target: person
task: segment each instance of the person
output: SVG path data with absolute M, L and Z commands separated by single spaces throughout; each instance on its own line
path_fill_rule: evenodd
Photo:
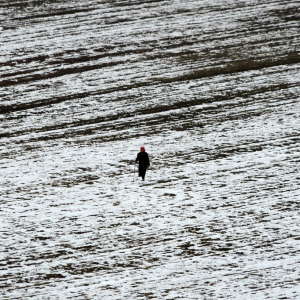
M 143 147 L 140 147 L 140 151 L 137 155 L 137 157 L 135 161 L 135 163 L 139 162 L 139 169 L 138 167 L 139 173 L 139 177 L 142 177 L 143 182 L 144 181 L 147 168 L 151 165 L 150 164 L 148 153 L 145 151 L 145 147 L 141 146 Z

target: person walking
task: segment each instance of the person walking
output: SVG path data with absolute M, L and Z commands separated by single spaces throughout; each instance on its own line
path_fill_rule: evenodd
M 150 164 L 148 153 L 145 151 L 145 147 L 141 146 L 143 147 L 140 147 L 140 151 L 137 155 L 137 159 L 136 157 L 135 163 L 139 163 L 139 167 L 138 169 L 139 173 L 139 177 L 142 177 L 143 182 L 144 181 L 147 168 L 151 165 Z

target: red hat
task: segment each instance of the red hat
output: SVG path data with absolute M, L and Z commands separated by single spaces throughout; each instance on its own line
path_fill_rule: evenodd
M 142 146 L 141 148 L 140 146 L 140 150 L 141 152 L 145 152 L 145 147 Z

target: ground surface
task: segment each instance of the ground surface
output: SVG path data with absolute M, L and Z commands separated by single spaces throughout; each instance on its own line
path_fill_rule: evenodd
M 0 299 L 291 299 L 300 299 L 300 255 L 299 212 L 300 102 L 299 1 L 254 0 L 124 1 L 93 0 L 81 1 L 28 1 L 7 0 L 0 3 L 0 117 L 1 121 L 0 144 L 0 217 L 1 221 L 0 250 Z M 144 184 L 134 174 L 134 160 L 141 144 L 145 146 L 152 159 Z

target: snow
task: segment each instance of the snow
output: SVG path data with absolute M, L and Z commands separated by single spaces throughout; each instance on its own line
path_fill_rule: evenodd
M 300 249 L 299 220 L 299 157 L 300 77 L 298 14 L 298 1 L 164 1 L 70 1 L 40 4 L 29 0 L 23 8 L 18 1 L 1 3 L 0 52 L 1 129 L 0 138 L 0 215 L 1 223 L 0 246 L 0 299 L 295 299 L 299 299 L 299 255 Z M 143 183 L 138 176 L 134 160 L 141 145 L 145 146 L 152 162 Z

